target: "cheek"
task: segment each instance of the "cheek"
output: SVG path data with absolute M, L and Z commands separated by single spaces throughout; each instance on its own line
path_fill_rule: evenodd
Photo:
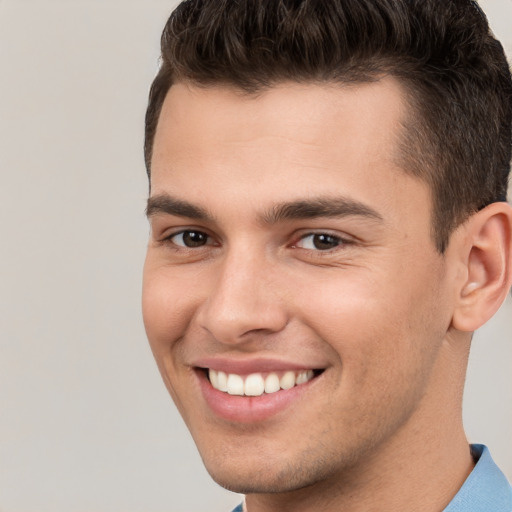
M 309 283 L 307 294 L 302 294 L 300 308 L 304 313 L 304 321 L 337 353 L 343 367 L 342 378 L 354 388 L 365 386 L 371 381 L 384 391 L 392 380 L 396 386 L 407 384 L 407 380 L 416 378 L 415 373 L 420 371 L 424 364 L 428 367 L 432 365 L 449 322 L 443 304 L 442 294 L 439 288 L 433 289 L 433 282 L 438 282 L 435 277 L 427 279 L 426 272 L 414 276 L 399 268 L 380 279 L 368 273 L 363 277 L 339 274 L 343 279 L 324 282 L 319 286 Z
M 162 350 L 168 350 L 171 345 L 182 336 L 187 327 L 194 312 L 196 299 L 193 287 L 188 286 L 167 269 L 145 270 L 144 274 L 142 298 L 142 308 L 144 323 L 148 339 L 156 356 Z
M 194 300 L 189 289 L 179 285 L 166 268 L 149 271 L 146 266 L 144 273 L 142 296 L 142 309 L 145 329 L 149 343 L 159 370 L 167 389 L 181 414 L 185 417 L 186 409 L 183 404 L 183 398 L 187 396 L 187 389 L 179 391 L 179 381 L 178 376 L 183 376 L 182 356 L 183 344 L 179 342 L 183 337 L 189 325 L 194 309 L 193 304 Z

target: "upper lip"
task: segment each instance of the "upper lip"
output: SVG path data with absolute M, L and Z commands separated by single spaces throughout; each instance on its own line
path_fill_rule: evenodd
M 261 373 L 281 371 L 315 370 L 324 369 L 327 365 L 322 365 L 312 366 L 311 363 L 304 363 L 281 360 L 277 359 L 261 358 L 254 358 L 245 360 L 220 357 L 209 357 L 194 361 L 191 365 L 198 368 L 205 368 L 223 372 L 244 375 L 248 375 L 254 373 Z

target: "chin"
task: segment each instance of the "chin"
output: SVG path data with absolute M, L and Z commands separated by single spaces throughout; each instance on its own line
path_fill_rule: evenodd
M 333 473 L 337 473 L 339 469 L 328 463 L 325 459 L 313 457 L 308 453 L 290 460 L 279 454 L 273 457 L 255 457 L 248 453 L 246 457 L 231 457 L 227 454 L 223 457 L 216 456 L 210 459 L 203 456 L 203 461 L 208 472 L 214 481 L 222 487 L 230 491 L 242 494 L 264 494 L 285 493 L 299 490 L 317 484 L 330 478 Z
M 286 471 L 274 472 L 263 474 L 263 470 L 251 469 L 248 474 L 232 471 L 220 471 L 216 469 L 211 470 L 207 467 L 208 472 L 214 481 L 222 487 L 230 491 L 241 494 L 269 494 L 290 492 L 310 485 L 315 482 L 304 482 L 298 475 L 290 474 Z

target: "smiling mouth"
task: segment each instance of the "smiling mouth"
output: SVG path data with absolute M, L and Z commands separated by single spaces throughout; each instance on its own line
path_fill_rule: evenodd
M 290 389 L 307 383 L 322 373 L 324 370 L 307 370 L 261 373 L 254 373 L 243 376 L 238 374 L 219 371 L 211 369 L 204 369 L 213 388 L 219 391 L 236 396 L 248 396 L 255 397 Z

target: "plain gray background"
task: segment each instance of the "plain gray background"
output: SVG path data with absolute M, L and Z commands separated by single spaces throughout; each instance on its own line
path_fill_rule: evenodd
M 227 512 L 240 498 L 217 487 L 208 477 L 193 444 L 161 382 L 145 339 L 140 310 L 141 274 L 148 228 L 143 212 L 147 190 L 142 154 L 143 120 L 148 88 L 158 66 L 159 34 L 175 2 L 158 0 L 0 0 L 0 236 L 0 512 L 187 512 L 203 510 Z M 512 475 L 512 303 L 509 299 L 495 319 L 476 336 L 471 358 L 465 405 L 467 431 L 470 440 L 486 442 L 510 479 Z M 487 0 L 481 2 L 491 18 L 492 25 L 512 56 L 512 0 Z

